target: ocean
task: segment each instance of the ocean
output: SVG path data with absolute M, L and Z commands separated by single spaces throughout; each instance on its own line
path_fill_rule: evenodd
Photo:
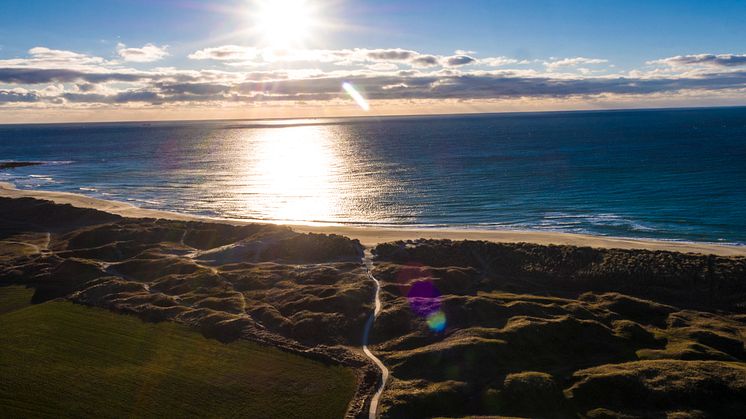
M 0 170 L 0 182 L 13 182 L 18 188 L 73 192 L 111 200 L 125 201 L 141 207 L 225 218 L 304 223 L 532 230 L 583 233 L 608 236 L 723 243 L 746 245 L 746 108 L 714 108 L 710 109 L 564 112 L 444 116 L 296 120 L 18 125 L 0 125 L 0 161 L 41 161 L 43 165 Z

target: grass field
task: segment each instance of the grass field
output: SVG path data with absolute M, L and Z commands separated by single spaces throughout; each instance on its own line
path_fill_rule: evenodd
M 246 341 L 225 344 L 207 339 L 185 327 L 174 323 L 149 324 L 132 317 L 64 302 L 52 302 L 28 306 L 30 291 L 17 287 L 0 289 L 0 351 L 0 417 L 174 417 L 233 417 L 276 418 L 309 417 L 330 418 L 343 416 L 355 389 L 355 376 L 348 368 L 332 367 Z
M 31 298 L 34 292 L 33 290 L 20 286 L 7 286 L 5 287 L 0 287 L 0 315 L 23 308 L 31 304 Z

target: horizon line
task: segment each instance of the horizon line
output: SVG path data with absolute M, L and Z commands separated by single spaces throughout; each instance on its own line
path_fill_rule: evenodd
M 274 127 L 279 128 L 291 126 L 324 125 L 335 124 L 329 120 L 361 120 L 407 118 L 430 118 L 460 116 L 520 115 L 586 113 L 595 113 L 633 111 L 675 111 L 746 108 L 746 104 L 743 105 L 679 106 L 614 108 L 600 109 L 573 109 L 528 111 L 466 112 L 441 113 L 397 114 L 365 115 L 313 116 L 254 118 L 218 118 L 196 119 L 164 119 L 160 120 L 142 119 L 86 121 L 52 122 L 1 122 L 0 127 L 9 126 L 52 125 L 142 124 L 157 123 L 243 122 L 284 121 L 318 120 L 330 122 L 286 124 L 279 124 Z M 272 128 L 271 124 L 260 128 Z

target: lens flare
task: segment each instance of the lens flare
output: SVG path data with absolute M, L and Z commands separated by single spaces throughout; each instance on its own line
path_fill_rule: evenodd
M 413 283 L 407 295 L 410 307 L 415 314 L 425 319 L 428 326 L 432 331 L 439 332 L 445 331 L 446 323 L 446 316 L 441 307 L 441 294 L 430 280 L 426 280 Z
M 427 280 L 414 282 L 406 296 L 414 313 L 422 317 L 426 317 L 436 311 L 440 310 L 440 294 L 431 281 Z
M 427 322 L 428 327 L 432 330 L 436 332 L 441 332 L 445 330 L 446 324 L 446 317 L 444 312 L 439 310 L 430 314 L 427 318 L 426 322 Z
M 370 107 L 369 103 L 367 101 L 357 90 L 351 83 L 345 82 L 342 86 L 343 88 L 348 94 L 358 105 L 362 109 L 365 111 L 369 111 Z
M 423 319 L 430 330 L 437 333 L 443 332 L 446 327 L 446 314 L 442 307 L 443 303 L 441 293 L 438 289 L 433 281 L 432 275 L 426 267 L 419 263 L 411 263 L 398 270 L 396 277 L 396 282 L 398 283 L 400 292 L 406 297 L 412 312 L 417 316 Z

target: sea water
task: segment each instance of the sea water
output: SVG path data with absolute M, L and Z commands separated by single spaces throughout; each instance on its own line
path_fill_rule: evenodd
M 18 188 L 73 192 L 101 198 L 128 202 L 141 207 L 228 218 L 303 223 L 536 230 L 568 232 L 625 237 L 746 244 L 746 108 L 717 108 L 709 109 L 566 112 L 444 116 L 300 120 L 19 125 L 0 126 L 0 161 L 38 161 L 46 164 L 0 171 L 0 181 L 15 183 Z

